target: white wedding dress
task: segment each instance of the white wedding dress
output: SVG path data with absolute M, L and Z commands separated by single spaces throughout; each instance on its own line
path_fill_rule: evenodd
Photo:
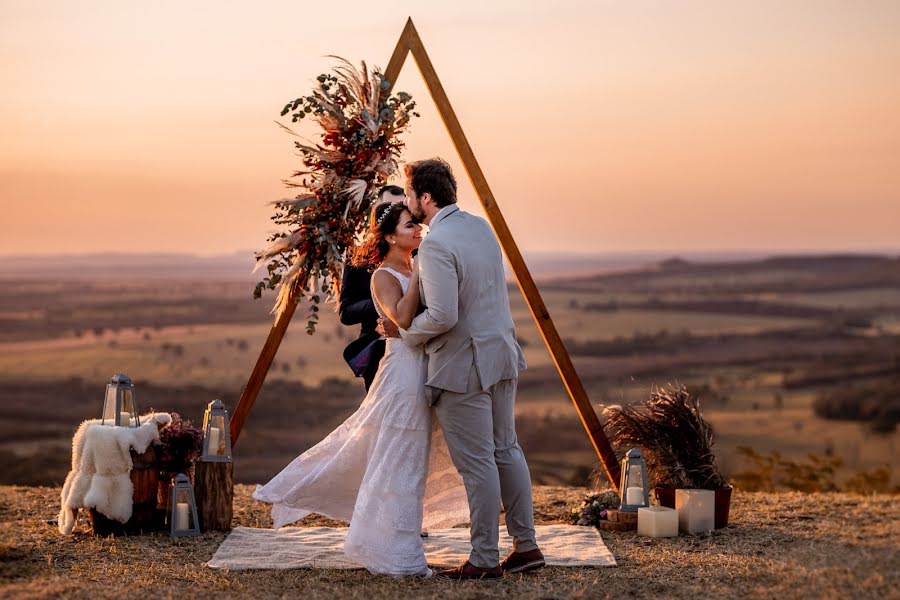
M 302 454 L 265 485 L 257 487 L 252 497 L 273 504 L 272 513 L 275 529 L 314 513 L 350 523 L 345 549 L 348 557 L 375 573 L 395 575 L 428 574 L 421 529 L 444 527 L 469 522 L 469 510 L 463 481 L 451 461 L 444 438 L 425 396 L 426 358 L 422 350 L 411 347 L 400 339 L 388 339 L 384 356 L 368 393 L 358 410 L 318 444 Z M 405 294 L 410 280 L 392 268 L 380 267 L 399 280 Z M 376 303 L 376 309 L 382 317 L 385 313 Z

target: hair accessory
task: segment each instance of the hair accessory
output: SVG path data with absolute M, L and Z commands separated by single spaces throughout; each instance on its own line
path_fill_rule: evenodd
M 393 208 L 390 204 L 387 207 L 376 220 L 376 226 L 380 226 L 390 212 L 391 212 Z

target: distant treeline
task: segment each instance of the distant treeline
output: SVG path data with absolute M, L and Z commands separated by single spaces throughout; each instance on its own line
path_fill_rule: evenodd
M 673 331 L 663 330 L 652 333 L 637 333 L 629 337 L 620 336 L 610 339 L 591 340 L 581 341 L 570 338 L 564 340 L 567 349 L 572 356 L 601 357 L 628 356 L 637 354 L 682 352 L 699 348 L 735 342 L 744 342 L 754 340 L 779 341 L 804 341 L 811 342 L 819 340 L 851 339 L 857 336 L 842 326 L 827 327 L 794 328 L 762 331 L 753 333 L 729 333 L 702 335 L 691 333 L 687 330 Z
M 815 256 L 779 257 L 753 261 L 713 263 L 691 262 L 679 259 L 668 260 L 649 268 L 587 277 L 560 279 L 546 283 L 543 287 L 560 291 L 592 291 L 612 293 L 619 291 L 651 294 L 662 289 L 671 292 L 678 291 L 692 294 L 713 292 L 744 293 L 772 293 L 817 292 L 874 288 L 900 288 L 900 258 L 880 255 L 835 255 L 831 256 Z
M 652 298 L 642 302 L 624 302 L 616 301 L 587 303 L 580 306 L 581 310 L 590 311 L 645 310 L 691 312 L 701 313 L 794 318 L 799 319 L 818 319 L 832 317 L 837 311 L 827 308 L 797 304 L 766 302 L 740 299 L 720 299 L 677 301 Z M 856 326 L 865 327 L 871 326 L 869 320 L 864 317 L 858 317 Z
M 892 433 L 900 420 L 900 376 L 892 379 L 871 381 L 859 386 L 845 386 L 825 392 L 815 399 L 813 406 L 814 412 L 820 417 L 828 419 L 858 421 L 867 422 L 874 433 Z

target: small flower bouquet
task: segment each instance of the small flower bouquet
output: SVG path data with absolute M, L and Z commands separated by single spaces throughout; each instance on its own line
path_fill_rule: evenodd
M 160 432 L 160 467 L 161 481 L 168 485 L 172 477 L 180 473 L 188 474 L 195 460 L 201 453 L 203 435 L 200 429 L 194 426 L 190 420 L 183 419 L 178 413 L 171 412 L 172 422 Z
M 607 510 L 611 508 L 617 508 L 620 503 L 620 499 L 619 494 L 615 491 L 610 489 L 599 492 L 589 493 L 585 495 L 579 508 L 572 509 L 571 518 L 571 523 L 581 526 L 592 526 L 597 527 L 601 521 L 606 520 Z
M 172 480 L 178 473 L 184 473 L 192 478 L 192 472 L 193 462 L 201 453 L 203 435 L 200 429 L 194 427 L 191 421 L 183 419 L 178 413 L 171 412 L 172 422 L 160 431 L 159 458 L 159 474 L 157 494 L 157 509 L 165 510 L 168 506 L 170 486 Z

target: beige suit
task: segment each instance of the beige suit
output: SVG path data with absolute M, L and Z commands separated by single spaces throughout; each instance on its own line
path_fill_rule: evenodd
M 485 220 L 462 211 L 452 205 L 441 210 L 432 220 L 429 233 L 421 245 L 419 253 L 420 296 L 425 309 L 400 336 L 409 344 L 423 347 L 428 357 L 426 392 L 445 434 L 451 456 L 465 483 L 470 506 L 472 546 L 471 562 L 478 567 L 494 567 L 499 563 L 497 526 L 501 499 L 506 510 L 506 525 L 518 551 L 536 549 L 530 475 L 515 433 L 514 404 L 518 372 L 526 367 L 523 354 L 517 342 L 510 308 L 501 250 L 492 230 Z

